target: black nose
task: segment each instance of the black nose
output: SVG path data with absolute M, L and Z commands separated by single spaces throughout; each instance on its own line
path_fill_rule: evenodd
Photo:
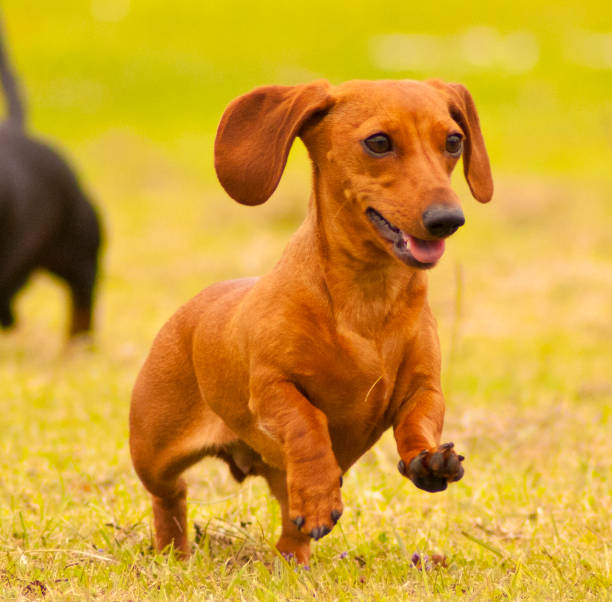
M 423 222 L 429 233 L 437 237 L 442 238 L 449 236 L 454 233 L 457 229 L 465 223 L 464 215 L 460 207 L 455 206 L 437 205 L 432 205 L 422 214 Z

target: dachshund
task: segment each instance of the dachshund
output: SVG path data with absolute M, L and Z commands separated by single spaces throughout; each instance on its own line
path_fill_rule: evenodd
M 463 456 L 457 454 L 452 443 L 440 443 L 445 407 L 440 381 L 440 350 L 435 320 L 427 302 L 427 271 L 443 257 L 445 239 L 465 223 L 459 199 L 450 184 L 450 175 L 461 154 L 465 176 L 474 197 L 485 204 L 493 195 L 493 180 L 476 109 L 469 91 L 459 83 L 388 81 L 349 81 L 335 87 L 323 80 L 296 86 L 262 86 L 232 101 L 222 117 L 215 140 L 215 166 L 220 183 L 233 199 L 248 206 L 264 203 L 278 186 L 294 138 L 301 137 L 312 163 L 312 188 L 307 216 L 288 244 L 278 264 L 266 276 L 213 283 L 180 308 L 160 330 L 136 381 L 130 411 L 130 447 L 135 470 L 152 497 L 157 550 L 170 546 L 185 558 L 190 552 L 187 533 L 186 484 L 180 473 L 206 455 L 223 459 L 238 482 L 250 475 L 263 475 L 281 507 L 282 532 L 276 549 L 305 565 L 310 561 L 310 542 L 327 535 L 342 515 L 341 476 L 392 426 L 397 444 L 399 472 L 423 490 L 437 492 L 464 475 Z

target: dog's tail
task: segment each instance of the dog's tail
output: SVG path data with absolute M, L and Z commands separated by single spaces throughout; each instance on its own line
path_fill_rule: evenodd
M 7 111 L 7 118 L 9 122 L 19 127 L 23 127 L 25 122 L 25 111 L 24 102 L 20 92 L 19 85 L 16 79 L 9 63 L 5 47 L 5 38 L 3 25 L 0 19 L 0 79 L 5 92 Z

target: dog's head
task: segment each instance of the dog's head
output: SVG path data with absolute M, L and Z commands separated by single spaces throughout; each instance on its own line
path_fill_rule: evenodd
M 243 204 L 256 205 L 266 201 L 278 185 L 294 138 L 300 135 L 308 149 L 326 203 L 335 217 L 348 211 L 350 222 L 345 224 L 350 236 L 373 243 L 404 263 L 421 269 L 433 266 L 444 252 L 444 240 L 465 222 L 458 198 L 450 186 L 450 175 L 459 158 L 463 156 L 464 172 L 473 196 L 481 202 L 489 202 L 493 192 L 492 176 L 475 106 L 469 92 L 461 85 L 432 80 L 427 82 L 405 81 L 351 81 L 332 88 L 325 80 L 297 86 L 276 86 L 262 87 L 236 99 L 229 105 L 220 123 L 215 144 L 215 165 L 220 182 L 232 198 Z

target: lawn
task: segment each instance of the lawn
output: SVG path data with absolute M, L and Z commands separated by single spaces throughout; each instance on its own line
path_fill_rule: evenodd
M 377 8 L 372 2 L 287 4 L 276 1 L 214 3 L 150 0 L 69 1 L 7 0 L 2 7 L 11 53 L 27 93 L 32 129 L 57 143 L 73 161 L 104 216 L 106 239 L 94 345 L 65 347 L 66 297 L 64 289 L 45 275 L 36 276 L 17 300 L 20 328 L 0 336 L 0 599 L 205 600 L 398 599 L 539 600 L 612 599 L 612 203 L 612 4 L 595 2 L 433 3 L 421 6 L 393 1 Z M 459 170 L 454 180 L 463 200 L 468 223 L 450 241 L 443 261 L 430 275 L 430 300 L 439 321 L 447 408 L 445 435 L 466 457 L 464 479 L 439 495 L 420 491 L 398 474 L 394 442 L 388 434 L 348 472 L 342 492 L 346 510 L 336 530 L 315 545 L 310 570 L 296 569 L 273 553 L 281 517 L 264 484 L 255 478 L 236 486 L 223 464 L 207 459 L 189 472 L 191 539 L 197 543 L 188 564 L 151 552 L 151 503 L 131 468 L 127 444 L 127 414 L 132 383 L 157 330 L 180 304 L 215 280 L 262 273 L 271 268 L 305 213 L 309 182 L 305 150 L 297 143 L 277 194 L 262 208 L 239 207 L 225 196 L 212 171 L 212 141 L 223 107 L 235 96 L 261 83 L 293 83 L 324 76 L 334 82 L 352 78 L 433 78 L 465 82 L 476 99 L 494 170 L 496 193 L 491 205 L 478 205 L 469 195 Z

